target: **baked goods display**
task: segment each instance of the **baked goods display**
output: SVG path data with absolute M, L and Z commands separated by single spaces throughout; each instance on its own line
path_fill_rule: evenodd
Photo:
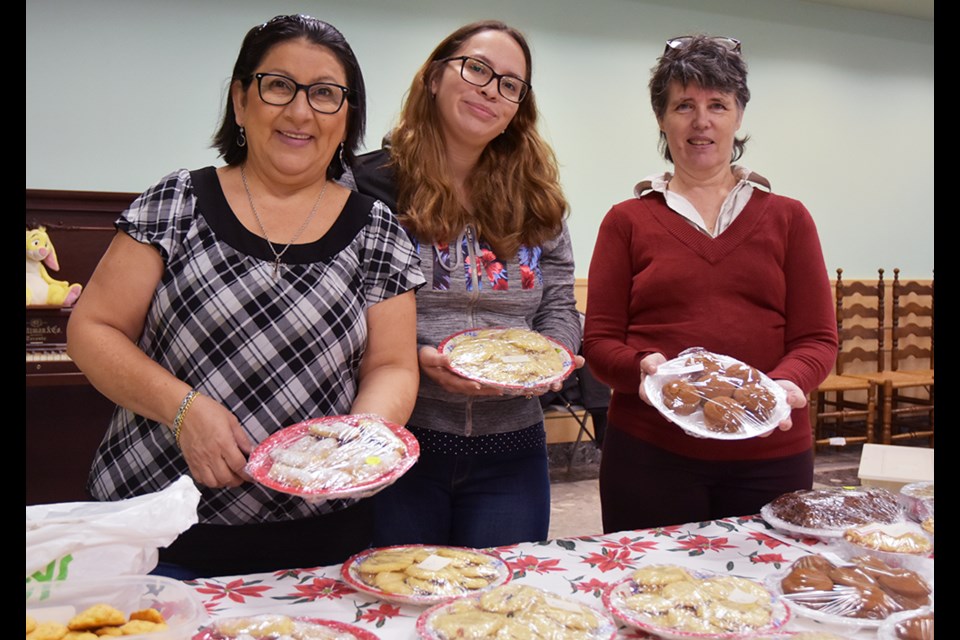
M 432 605 L 457 597 L 478 593 L 509 581 L 511 574 L 506 564 L 494 553 L 450 546 L 406 545 L 369 550 L 354 555 L 341 566 L 341 574 L 345 582 L 357 589 L 372 594 L 383 600 L 418 605 Z
M 776 574 L 769 579 L 772 585 L 794 608 L 798 613 L 821 621 L 840 622 L 866 627 L 876 627 L 891 614 L 903 611 L 915 610 L 932 604 L 932 585 L 918 572 L 903 568 L 893 567 L 873 556 L 866 555 L 854 557 L 845 563 L 835 562 L 818 555 L 807 555 L 796 560 L 785 573 Z
M 103 636 L 128 636 L 138 634 L 146 634 L 168 630 L 168 626 L 162 614 L 156 608 L 149 608 L 132 612 L 128 615 L 110 604 L 100 603 L 88 607 L 73 616 L 65 623 L 37 618 L 30 615 L 26 615 L 26 640 L 95 640 Z
M 419 456 L 419 446 L 413 435 L 404 428 L 374 415 L 349 415 L 312 419 L 280 430 L 263 441 L 252 453 L 246 468 L 255 480 L 275 490 L 301 496 L 327 499 L 339 497 L 367 497 L 389 485 L 409 469 Z
M 916 611 L 893 614 L 879 627 L 877 636 L 879 640 L 934 640 L 934 613 L 932 609 L 924 608 Z
M 377 636 L 356 626 L 336 621 L 304 617 L 292 617 L 276 614 L 263 614 L 251 616 L 221 619 L 199 631 L 191 640 L 377 640 Z
M 872 487 L 861 488 L 831 488 L 793 491 L 782 495 L 761 508 L 761 515 L 768 524 L 790 534 L 828 539 L 840 537 L 846 529 L 870 523 L 890 524 L 904 521 L 904 514 L 896 495 L 885 489 Z
M 909 518 L 921 524 L 926 532 L 933 535 L 934 505 L 934 482 L 917 482 L 904 485 L 900 490 L 900 499 L 904 506 L 904 510 Z
M 628 578 L 612 585 L 604 595 L 604 603 L 613 614 L 627 625 L 661 637 L 689 637 L 693 633 L 699 638 L 722 637 L 751 637 L 781 629 L 790 618 L 789 610 L 765 586 L 745 578 L 694 571 L 675 565 L 650 565 L 638 569 Z
M 572 599 L 529 586 L 516 584 L 505 584 L 475 596 L 464 597 L 436 605 L 427 610 L 417 620 L 417 630 L 421 638 L 428 640 L 442 640 L 491 638 L 504 639 L 536 638 L 556 640 L 608 640 L 616 635 L 616 624 L 606 613 Z
M 752 366 L 727 356 L 706 351 L 700 348 L 692 348 L 684 351 L 676 358 L 659 365 L 656 375 L 644 377 L 644 389 L 651 402 L 665 417 L 693 435 L 719 439 L 740 439 L 757 436 L 772 430 L 790 414 L 783 388 Z
M 522 328 L 487 328 L 461 331 L 446 338 L 438 347 L 438 351 L 448 357 L 452 370 L 463 377 L 506 390 L 521 392 L 525 389 L 549 385 L 564 379 L 574 370 L 574 357 L 563 345 L 537 332 Z
M 848 529 L 843 534 L 843 540 L 850 545 L 860 548 L 861 552 L 871 551 L 894 555 L 903 554 L 913 556 L 926 556 L 933 552 L 933 545 L 928 536 L 918 524 L 910 522 L 899 522 L 891 524 L 881 524 L 873 523 Z

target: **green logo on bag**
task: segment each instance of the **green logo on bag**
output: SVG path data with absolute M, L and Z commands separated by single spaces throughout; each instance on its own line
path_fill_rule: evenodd
M 49 588 L 44 584 L 53 581 L 62 581 L 67 579 L 69 565 L 73 559 L 72 554 L 67 554 L 59 559 L 50 562 L 44 570 L 35 572 L 30 576 L 26 578 L 27 592 L 26 596 L 29 601 L 33 593 L 31 586 L 31 582 L 35 583 L 41 590 L 37 599 L 41 601 L 49 597 Z

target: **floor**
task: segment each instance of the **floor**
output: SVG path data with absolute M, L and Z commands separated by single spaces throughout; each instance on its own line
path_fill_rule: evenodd
M 569 463 L 570 444 L 550 445 L 552 506 L 549 538 L 574 537 L 602 532 L 597 474 L 600 455 L 592 443 L 585 443 L 578 447 L 573 464 Z M 857 444 L 841 448 L 835 447 L 818 451 L 815 460 L 815 487 L 858 485 L 857 471 L 862 447 Z

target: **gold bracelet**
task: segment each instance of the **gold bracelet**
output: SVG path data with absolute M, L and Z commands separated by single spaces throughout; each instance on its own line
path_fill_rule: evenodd
M 175 441 L 179 449 L 180 447 L 180 439 L 183 422 L 187 412 L 195 399 L 201 394 L 196 389 L 192 389 L 184 398 L 181 403 L 173 423 Z

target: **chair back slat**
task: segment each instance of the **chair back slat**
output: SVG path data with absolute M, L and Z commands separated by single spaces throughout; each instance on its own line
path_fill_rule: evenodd
M 930 368 L 934 368 L 934 283 L 927 284 L 916 281 L 901 281 L 899 277 L 900 269 L 895 267 L 892 291 L 892 321 L 891 370 L 898 370 L 903 360 L 909 358 L 929 360 Z M 916 320 L 929 317 L 929 325 L 909 320 L 910 315 Z
M 837 276 L 835 288 L 836 302 L 836 314 L 839 346 L 835 369 L 837 374 L 842 375 L 848 366 L 860 363 L 874 364 L 875 371 L 881 371 L 883 367 L 884 339 L 884 294 L 883 269 L 878 269 L 878 280 L 874 282 L 857 281 L 845 283 L 842 278 L 843 269 L 837 269 Z

